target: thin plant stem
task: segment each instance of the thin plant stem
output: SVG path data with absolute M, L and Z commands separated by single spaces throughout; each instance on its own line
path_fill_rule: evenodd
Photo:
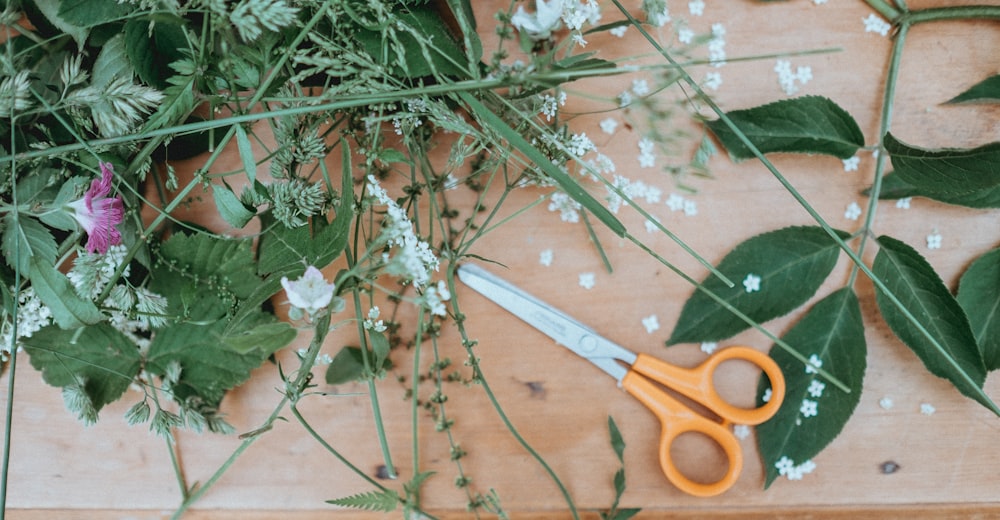
M 994 6 L 985 5 L 981 6 L 955 6 L 923 9 L 911 11 L 900 16 L 900 23 L 907 23 L 912 25 L 930 22 L 953 20 L 988 20 L 995 21 L 1000 20 L 1000 6 Z
M 313 439 L 315 440 L 325 449 L 353 472 L 378 489 L 385 492 L 390 490 L 371 477 L 359 468 L 325 440 L 311 425 L 304 417 L 299 410 L 296 403 L 292 403 L 289 408 L 300 424 Z

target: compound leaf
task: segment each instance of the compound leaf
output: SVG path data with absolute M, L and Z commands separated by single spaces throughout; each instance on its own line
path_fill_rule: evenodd
M 362 493 L 338 499 L 328 500 L 327 503 L 340 506 L 363 510 L 388 513 L 396 510 L 400 503 L 400 497 L 396 491 L 389 489 Z

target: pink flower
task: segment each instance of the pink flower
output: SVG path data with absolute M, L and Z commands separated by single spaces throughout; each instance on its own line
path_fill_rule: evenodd
M 69 204 L 73 211 L 73 216 L 88 234 L 88 239 L 86 248 L 89 253 L 97 252 L 101 254 L 106 253 L 110 246 L 121 243 L 121 235 L 116 226 L 122 222 L 124 217 L 124 211 L 122 199 L 118 196 L 108 198 L 111 191 L 111 183 L 114 173 L 112 164 L 100 162 L 99 166 L 102 174 L 100 179 L 95 179 L 82 198 Z

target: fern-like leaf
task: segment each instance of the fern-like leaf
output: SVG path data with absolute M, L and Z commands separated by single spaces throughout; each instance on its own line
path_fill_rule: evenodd
M 373 491 L 327 501 L 327 503 L 339 506 L 378 512 L 391 512 L 395 510 L 400 503 L 400 497 L 396 491 L 387 489 L 383 491 Z

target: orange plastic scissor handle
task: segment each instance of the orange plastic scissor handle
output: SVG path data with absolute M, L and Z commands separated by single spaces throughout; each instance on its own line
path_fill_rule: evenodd
M 666 477 L 681 490 L 694 496 L 705 497 L 721 494 L 733 485 L 741 472 L 743 460 L 739 442 L 729 428 L 729 423 L 755 425 L 764 422 L 776 413 L 784 397 L 785 387 L 783 375 L 777 365 L 766 355 L 748 347 L 731 347 L 718 352 L 701 365 L 692 369 L 678 367 L 647 355 L 639 354 L 632 368 L 622 380 L 622 387 L 652 411 L 661 420 L 662 430 L 659 452 L 660 463 Z M 773 397 L 759 409 L 745 409 L 732 405 L 724 400 L 714 388 L 713 373 L 720 363 L 734 359 L 746 360 L 760 367 L 770 379 Z M 702 483 L 691 480 L 680 471 L 673 462 L 670 450 L 675 438 L 686 432 L 700 433 L 710 438 L 723 449 L 729 464 L 726 474 L 716 482 Z M 712 410 L 724 420 L 721 424 L 699 414 L 658 387 L 656 383 L 666 386 Z

